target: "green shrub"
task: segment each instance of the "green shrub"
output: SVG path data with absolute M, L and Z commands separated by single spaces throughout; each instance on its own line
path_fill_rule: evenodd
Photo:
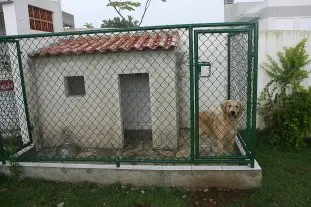
M 266 127 L 265 130 L 266 140 L 275 147 L 282 148 L 288 148 L 301 149 L 304 145 L 304 137 L 311 129 L 311 88 L 303 87 L 301 83 L 304 79 L 308 78 L 309 72 L 304 69 L 311 61 L 305 49 L 306 39 L 304 39 L 294 47 L 284 48 L 284 52 L 278 52 L 277 54 L 279 62 L 275 61 L 271 56 L 268 56 L 268 62 L 264 63 L 262 67 L 267 73 L 271 80 L 265 87 L 261 95 L 259 102 L 259 112 L 263 119 Z
M 4 132 L 0 132 L 1 136 L 2 146 L 3 146 L 4 156 L 8 158 L 9 160 L 10 167 L 9 168 L 12 180 L 13 179 L 18 180 L 20 177 L 21 172 L 19 166 L 20 168 L 20 166 L 17 161 L 17 156 L 15 153 L 23 146 L 22 137 L 19 130 L 14 129 L 10 129 L 10 130 Z

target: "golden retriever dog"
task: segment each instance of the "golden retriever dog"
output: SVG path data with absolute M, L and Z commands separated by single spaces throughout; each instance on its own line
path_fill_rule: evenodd
M 244 111 L 244 105 L 240 101 L 232 100 L 225 100 L 221 105 L 221 114 L 214 111 L 199 112 L 199 132 L 200 140 L 204 136 L 206 136 L 211 139 L 212 139 L 215 144 L 215 150 L 222 154 L 228 154 L 226 153 L 232 154 L 234 149 L 234 144 L 235 138 L 237 134 L 237 126 L 243 111 Z

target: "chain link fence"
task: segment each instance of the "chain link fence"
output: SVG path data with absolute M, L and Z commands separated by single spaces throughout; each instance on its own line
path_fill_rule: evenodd
M 3 161 L 11 153 L 19 152 L 19 160 L 41 161 L 45 160 L 56 161 L 67 160 L 121 162 L 165 162 L 206 163 L 210 162 L 223 163 L 250 163 L 253 156 L 253 149 L 256 109 L 257 30 L 255 24 L 207 24 L 154 27 L 43 34 L 6 37 L 0 39 L 1 61 L 1 90 L 0 94 L 1 102 L 0 116 L 1 120 L 1 153 Z M 234 150 L 224 151 L 229 143 L 214 131 L 220 124 L 214 124 L 216 119 L 211 119 L 211 126 L 202 124 L 214 132 L 200 136 L 199 132 L 202 125 L 199 120 L 200 112 L 224 113 L 221 108 L 229 99 L 236 101 L 241 109 L 230 117 L 226 127 L 223 119 L 219 119 L 226 136 L 233 140 L 230 144 Z M 230 121 L 232 117 L 237 118 L 233 127 Z M 7 149 L 11 145 L 16 146 L 13 150 Z

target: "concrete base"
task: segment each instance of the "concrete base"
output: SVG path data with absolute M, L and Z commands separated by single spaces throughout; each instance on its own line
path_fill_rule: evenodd
M 33 178 L 39 178 L 47 180 L 69 182 L 73 183 L 88 182 L 103 184 L 112 184 L 118 182 L 125 185 L 128 184 L 136 186 L 151 186 L 174 187 L 180 187 L 188 189 L 197 189 L 209 187 L 226 187 L 242 189 L 257 187 L 261 187 L 262 172 L 260 167 L 256 161 L 255 169 L 248 166 L 215 166 L 177 165 L 122 165 L 118 169 L 116 165 L 98 164 L 88 164 L 56 163 L 20 163 L 23 176 Z M 8 164 L 0 166 L 0 171 L 8 175 L 10 174 L 9 165 Z

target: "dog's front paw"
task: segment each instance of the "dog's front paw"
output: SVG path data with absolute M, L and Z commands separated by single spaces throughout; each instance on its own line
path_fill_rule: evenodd
M 233 154 L 234 152 L 234 147 L 232 146 L 228 146 L 228 152 L 229 154 Z

